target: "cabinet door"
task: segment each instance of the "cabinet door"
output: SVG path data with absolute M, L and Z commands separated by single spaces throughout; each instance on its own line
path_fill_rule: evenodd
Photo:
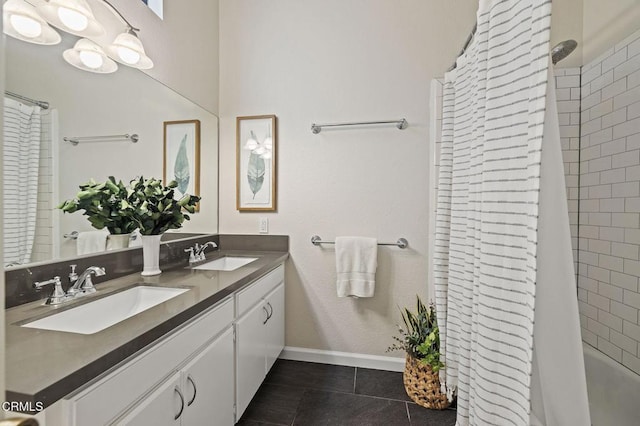
M 236 355 L 237 359 L 236 370 L 236 388 L 237 420 L 241 417 L 249 403 L 264 379 L 266 374 L 265 357 L 265 324 L 267 320 L 268 312 L 265 303 L 261 302 L 252 308 L 236 322 Z
M 204 425 L 217 426 L 234 426 L 234 389 L 233 385 L 234 379 L 234 358 L 233 329 L 229 328 L 226 332 L 216 339 L 183 369 L 182 380 L 185 402 L 182 426 L 200 426 Z
M 265 331 L 266 345 L 265 351 L 266 359 L 266 371 L 269 371 L 284 348 L 285 336 L 285 317 L 284 313 L 285 305 L 285 292 L 284 283 L 280 283 L 278 287 L 265 298 L 266 305 L 270 315 L 269 319 L 265 325 L 266 329 Z
M 118 425 L 145 426 L 169 426 L 180 425 L 186 406 L 186 402 L 184 394 L 180 386 L 181 378 L 180 373 L 175 373 L 148 396 L 144 399 L 124 417 L 111 424 Z

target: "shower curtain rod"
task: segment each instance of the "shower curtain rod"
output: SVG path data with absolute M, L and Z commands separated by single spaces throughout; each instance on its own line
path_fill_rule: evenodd
M 471 42 L 476 32 L 477 28 L 477 22 L 476 22 L 464 45 L 462 49 L 456 58 L 456 61 L 454 61 L 453 65 L 447 69 L 447 72 L 451 71 L 456 68 L 456 66 L 457 58 L 463 55 Z
M 5 91 L 5 94 L 14 98 L 28 102 L 35 105 L 39 106 L 44 109 L 49 109 L 49 103 L 45 101 L 35 100 L 15 93 L 10 91 Z

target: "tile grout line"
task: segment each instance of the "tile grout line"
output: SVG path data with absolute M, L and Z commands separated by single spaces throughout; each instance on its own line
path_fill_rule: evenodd
M 356 394 L 357 375 L 357 368 L 359 367 L 354 367 L 354 378 L 353 393 Z

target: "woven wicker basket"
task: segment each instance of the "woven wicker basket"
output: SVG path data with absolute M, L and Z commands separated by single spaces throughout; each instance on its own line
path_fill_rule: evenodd
M 429 365 L 425 365 L 421 363 L 415 358 L 407 353 L 405 368 L 403 378 L 405 389 L 409 397 L 417 404 L 430 409 L 442 410 L 447 408 L 450 404 L 445 394 L 441 393 L 438 373 L 434 373 Z

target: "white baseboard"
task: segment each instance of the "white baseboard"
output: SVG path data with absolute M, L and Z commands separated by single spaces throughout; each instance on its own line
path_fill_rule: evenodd
M 280 355 L 280 359 L 330 364 L 382 370 L 401 372 L 404 371 L 405 359 L 401 358 L 352 353 L 311 349 L 296 347 L 290 347 L 286 346 Z

